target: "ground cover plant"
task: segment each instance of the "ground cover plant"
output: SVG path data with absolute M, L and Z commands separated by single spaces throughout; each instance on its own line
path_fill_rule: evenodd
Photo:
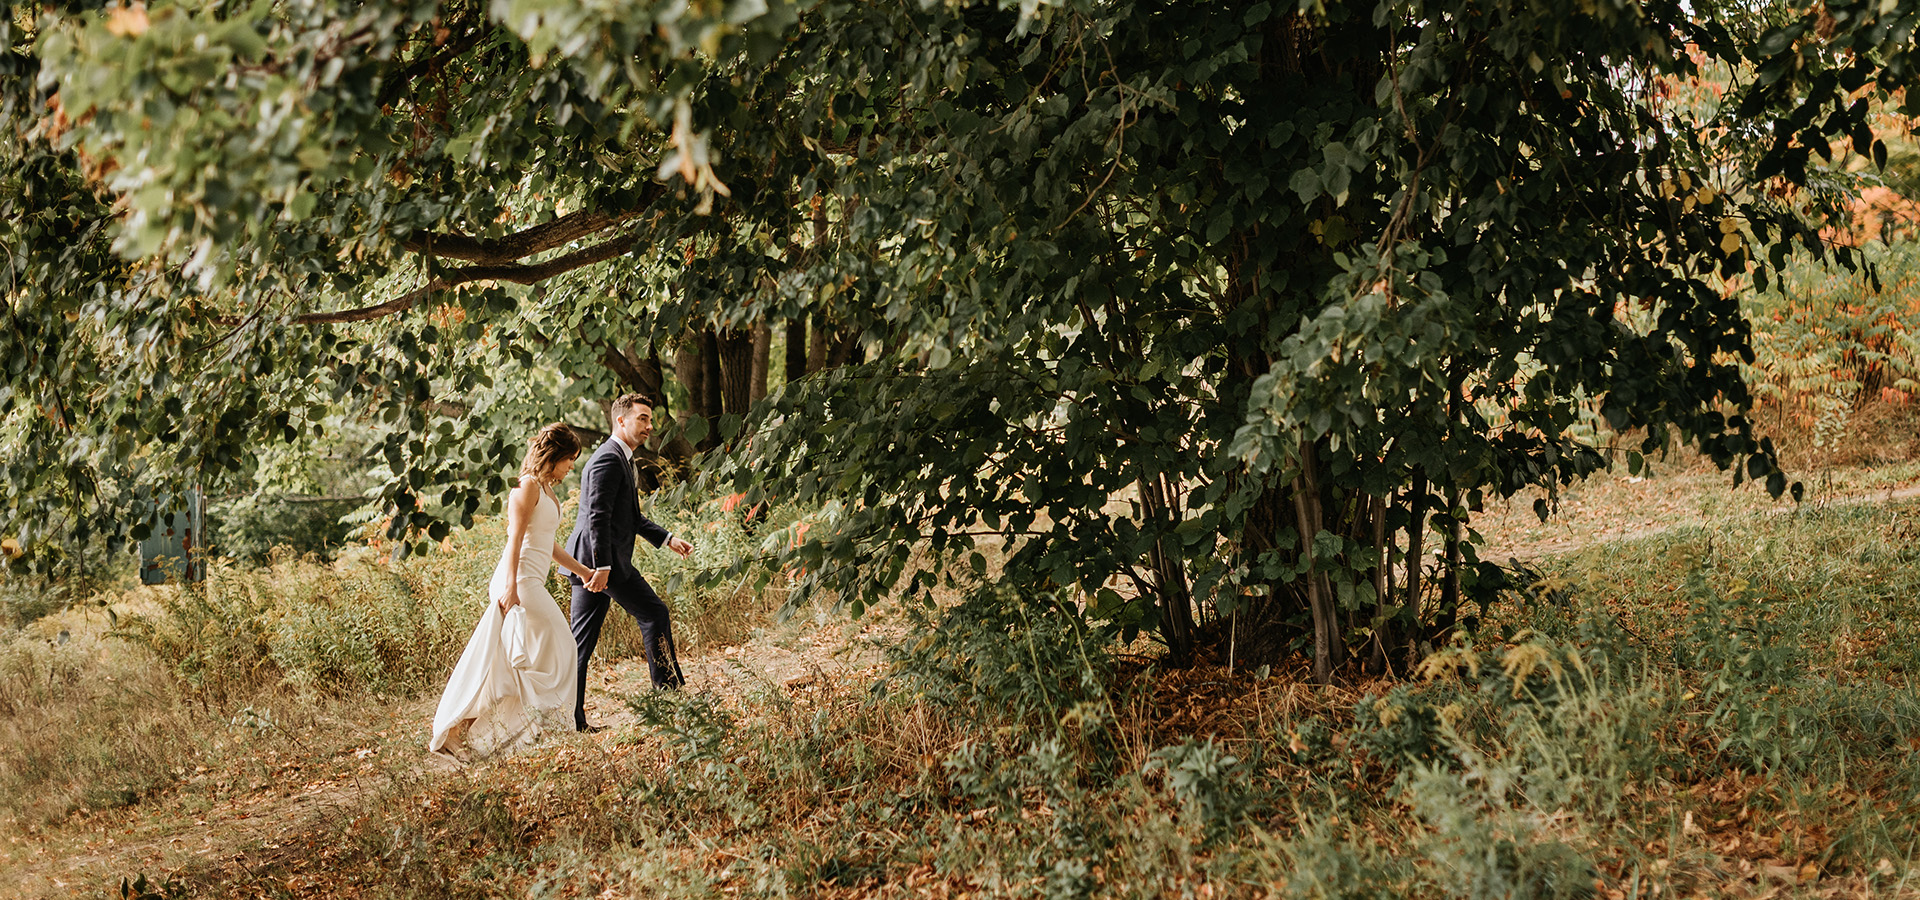
M 139 748 L 171 756 L 143 763 L 122 746 L 112 765 L 161 776 L 129 794 L 10 809 L 43 847 L 125 827 L 174 804 L 206 818 L 288 764 L 319 778 L 351 773 L 359 784 L 267 836 L 242 835 L 219 855 L 132 864 L 117 873 L 170 896 L 714 896 L 1299 897 L 1896 896 L 1910 893 L 1920 779 L 1910 749 L 1920 742 L 1920 698 L 1907 677 L 1916 555 L 1907 524 L 1917 506 L 1907 502 L 1746 513 L 1540 560 L 1540 580 L 1489 608 L 1481 634 L 1439 649 L 1414 673 L 1331 688 L 1312 684 L 1307 669 L 1208 665 L 1174 670 L 1133 654 L 1070 602 L 1010 602 L 1003 586 L 898 608 L 875 634 L 885 665 L 822 669 L 795 681 L 751 680 L 734 692 L 626 693 L 627 723 L 606 740 L 564 740 L 532 753 L 452 772 L 420 768 L 415 740 L 369 737 L 369 716 L 312 695 L 232 692 L 222 701 L 143 654 L 117 657 L 168 713 L 140 712 L 144 724 L 207 737 Z M 53 695 L 30 673 L 71 646 L 14 639 L 8 679 L 9 723 L 50 721 L 54 707 L 106 711 L 77 721 L 113 721 L 114 696 L 56 676 Z M 233 724 L 245 710 L 283 730 L 312 729 L 313 748 L 259 741 L 273 729 Z M 380 731 L 398 730 L 407 717 L 405 700 L 376 708 Z M 6 771 L 31 770 L 21 735 Z M 760 618 L 763 639 L 784 627 Z

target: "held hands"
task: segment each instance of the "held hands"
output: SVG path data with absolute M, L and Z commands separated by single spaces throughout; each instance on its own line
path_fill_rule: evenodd
M 689 542 L 675 535 L 669 539 L 666 545 L 667 549 L 671 550 L 683 558 L 687 557 L 691 554 L 693 547 Z
M 610 569 L 603 568 L 593 570 L 584 583 L 585 590 L 596 593 L 604 591 L 610 576 Z

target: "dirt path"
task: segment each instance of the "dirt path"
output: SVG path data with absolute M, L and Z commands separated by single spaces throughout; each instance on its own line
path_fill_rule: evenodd
M 180 788 L 125 809 L 95 812 L 36 835 L 9 835 L 0 848 L 0 897 L 38 898 L 118 896 L 121 879 L 214 868 L 253 869 L 283 853 L 312 845 L 313 834 L 334 834 L 393 784 L 433 778 L 453 765 L 424 752 L 434 709 L 434 697 L 388 707 L 384 718 L 366 723 L 362 745 L 334 754 L 303 753 L 296 738 L 283 743 L 286 777 L 234 791 L 208 791 L 200 783 L 221 773 L 196 773 Z M 882 658 L 868 637 L 887 626 L 877 620 L 863 625 L 827 619 L 772 631 L 745 644 L 681 658 L 691 688 L 739 704 L 770 692 L 799 690 L 823 675 L 877 668 Z M 595 666 L 588 692 L 589 719 L 607 729 L 598 735 L 560 735 L 528 752 L 540 753 L 588 742 L 605 747 L 631 740 L 636 718 L 624 699 L 650 689 L 645 661 L 632 658 Z
M 36 835 L 9 835 L 0 848 L 0 896 L 31 898 L 117 896 L 121 878 L 218 867 L 250 868 L 311 843 L 311 835 L 338 833 L 346 821 L 395 782 L 434 778 L 447 764 L 423 752 L 433 710 L 433 697 L 387 708 L 386 719 L 368 723 L 363 744 L 341 752 L 319 755 L 290 738 L 284 746 L 285 776 L 245 791 L 215 792 L 180 789 L 130 808 L 92 814 Z M 1484 559 L 1534 559 L 1604 542 L 1642 538 L 1739 512 L 1792 510 L 1791 503 L 1775 503 L 1754 487 L 1728 492 L 1721 473 L 1693 471 L 1652 478 L 1602 478 L 1563 490 L 1555 520 L 1540 524 L 1528 495 L 1486 508 L 1474 522 L 1488 539 Z M 854 624 L 835 617 L 772 629 L 742 645 L 689 655 L 681 660 L 692 688 L 740 705 L 770 693 L 799 690 L 820 677 L 880 668 L 882 658 L 874 638 L 888 636 L 898 628 L 875 616 Z M 589 718 L 608 730 L 596 735 L 564 735 L 531 752 L 548 752 L 586 741 L 606 747 L 632 739 L 636 718 L 624 699 L 649 689 L 645 662 L 635 658 L 596 666 L 588 690 Z M 1920 481 L 1892 478 L 1827 485 L 1807 503 L 1829 506 L 1920 498 Z
M 1711 471 L 1691 471 L 1663 477 L 1601 479 L 1563 491 L 1559 508 L 1549 522 L 1541 523 L 1531 505 L 1541 494 L 1524 493 L 1507 502 L 1491 504 L 1471 522 L 1489 540 L 1480 550 L 1481 559 L 1503 562 L 1509 559 L 1531 560 L 1571 552 L 1594 544 L 1641 539 L 1680 528 L 1701 526 L 1726 515 L 1745 512 L 1785 515 L 1798 507 L 1789 499 L 1774 501 L 1754 484 L 1729 491 L 1723 474 Z M 1865 485 L 1853 481 L 1808 488 L 1804 506 L 1830 507 L 1869 503 L 1889 503 L 1920 497 L 1920 481 L 1899 479 Z

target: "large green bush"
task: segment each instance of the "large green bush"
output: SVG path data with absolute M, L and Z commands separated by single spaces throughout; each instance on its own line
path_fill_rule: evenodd
M 209 508 L 210 542 L 216 553 L 256 564 L 265 562 L 272 551 L 279 547 L 296 554 L 313 554 L 329 558 L 349 542 L 354 527 L 343 522 L 341 518 L 366 502 L 358 498 L 320 498 L 281 494 L 256 494 L 213 504 Z

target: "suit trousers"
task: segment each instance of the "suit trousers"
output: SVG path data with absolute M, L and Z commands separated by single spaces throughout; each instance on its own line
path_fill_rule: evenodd
M 587 664 L 597 645 L 611 602 L 618 605 L 635 618 L 641 628 L 651 681 L 656 688 L 680 686 L 682 680 L 677 667 L 668 607 L 643 578 L 629 582 L 609 585 L 604 592 L 592 592 L 578 584 L 572 585 L 571 628 L 577 644 L 579 690 L 575 712 L 575 727 L 586 728 L 584 704 L 587 682 Z

